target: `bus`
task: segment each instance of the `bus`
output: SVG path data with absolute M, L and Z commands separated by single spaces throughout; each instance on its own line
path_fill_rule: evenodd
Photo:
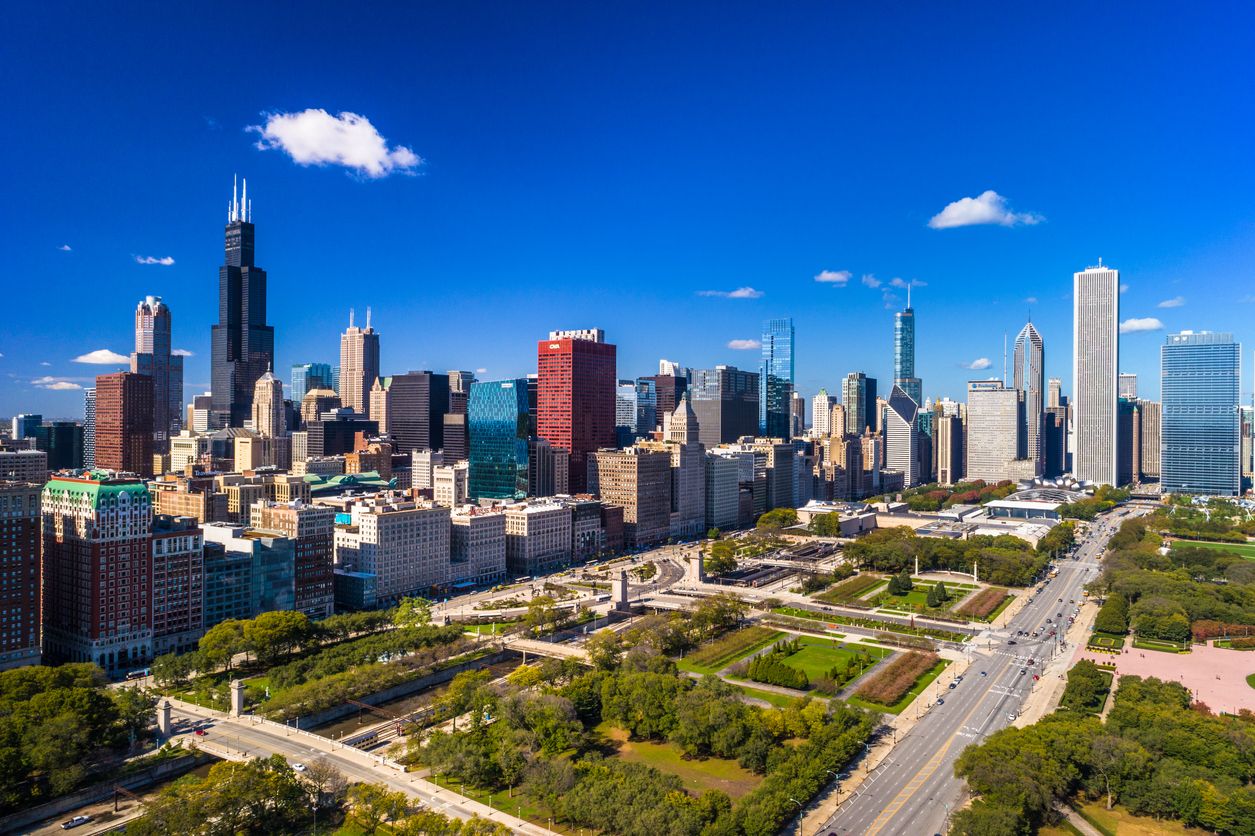
M 128 672 L 125 676 L 125 681 L 131 681 L 146 678 L 151 674 L 151 669 L 147 668 Z

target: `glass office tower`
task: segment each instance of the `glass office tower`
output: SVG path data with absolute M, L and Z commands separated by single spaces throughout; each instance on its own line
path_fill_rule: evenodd
M 759 434 L 766 437 L 790 439 L 791 403 L 794 384 L 794 324 L 791 318 L 767 320 L 764 324 L 761 343 L 762 357 L 760 378 L 759 417 Z
M 334 389 L 334 383 L 331 366 L 325 363 L 302 363 L 291 366 L 290 398 L 294 405 L 299 405 L 308 391 L 319 388 Z
M 524 379 L 471 383 L 467 412 L 467 420 L 469 436 L 469 480 L 468 493 L 471 498 L 520 499 L 527 497 L 529 456 L 528 441 L 531 430 L 529 408 L 528 381 Z
M 916 402 L 917 406 L 922 404 L 922 382 L 915 374 L 915 314 L 910 304 L 908 287 L 908 306 L 903 310 L 894 314 L 894 385 L 900 387 L 906 395 Z
M 1237 495 L 1240 490 L 1241 437 L 1239 403 L 1240 393 L 1240 346 L 1230 334 L 1185 331 L 1169 335 L 1161 348 L 1162 426 L 1161 484 L 1164 492 L 1212 495 Z

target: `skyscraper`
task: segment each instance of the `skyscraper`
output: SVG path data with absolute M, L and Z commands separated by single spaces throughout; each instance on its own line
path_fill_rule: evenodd
M 1031 322 L 1026 324 L 1016 337 L 1014 352 L 1013 387 L 1021 393 L 1023 405 L 1022 431 L 1023 445 L 1022 456 L 1038 463 L 1037 469 L 1039 474 L 1044 456 L 1044 445 L 1043 440 L 1045 380 L 1044 371 L 1044 341 Z
M 863 372 L 852 372 L 843 380 L 842 397 L 845 408 L 846 422 L 845 432 L 859 436 L 869 427 L 876 429 L 878 421 L 875 412 L 877 400 L 877 390 L 876 379 L 867 377 Z
M 370 393 L 371 419 L 378 422 L 380 432 L 390 436 L 399 452 L 408 453 L 414 450 L 439 450 L 445 447 L 444 429 L 446 413 L 450 410 L 450 381 L 448 375 L 425 370 L 375 379 Z M 448 465 L 454 461 L 447 456 Z
M 333 383 L 331 365 L 324 363 L 304 363 L 292 365 L 291 370 L 290 397 L 293 404 L 300 404 L 308 391 L 315 389 L 333 389 Z
M 1161 349 L 1162 410 L 1161 419 L 1162 454 L 1160 464 L 1163 492 L 1213 495 L 1238 495 L 1241 477 L 1240 454 L 1241 443 L 1239 410 L 1241 349 L 1230 334 L 1185 331 L 1169 335 Z
M 787 439 L 791 437 L 791 404 L 794 381 L 794 324 L 791 318 L 770 319 L 764 322 L 761 344 L 762 356 L 759 383 L 759 435 Z
M 740 370 L 732 366 L 719 365 L 712 369 L 695 369 L 688 391 L 691 405 L 699 423 L 699 440 L 710 449 L 719 444 L 735 442 L 742 436 L 754 436 L 758 427 L 759 414 L 760 377 L 757 373 Z
M 368 307 L 365 329 L 354 326 L 354 312 L 350 310 L 349 325 L 340 339 L 339 394 L 344 406 L 371 418 L 378 418 L 371 414 L 370 393 L 375 380 L 379 377 L 379 335 L 371 326 L 371 311 Z
M 83 466 L 87 469 L 93 469 L 96 465 L 96 388 L 86 388 L 84 392 L 84 406 L 85 410 L 83 450 Z
M 526 379 L 471 383 L 467 414 L 470 439 L 469 464 L 469 494 L 470 498 L 523 499 L 528 495 L 530 422 Z
M 94 466 L 147 477 L 153 475 L 153 382 L 150 376 L 126 372 L 97 376 L 95 391 L 95 435 Z
M 1138 376 L 1134 373 L 1120 373 L 1118 379 L 1118 396 L 1134 400 L 1138 398 L 1137 389 Z
M 1006 480 L 1028 479 L 1041 474 L 1039 460 L 1027 456 L 1025 409 L 1025 395 L 1020 389 L 1006 388 L 1001 380 L 971 380 L 968 385 L 966 433 L 966 461 L 964 476 L 969 479 L 982 479 L 990 483 Z
M 894 315 L 894 385 L 900 387 L 906 395 L 916 402 L 917 406 L 922 405 L 922 381 L 916 376 L 915 365 L 915 315 L 910 303 L 910 288 L 908 284 L 908 294 L 907 307 Z
M 899 471 L 903 474 L 903 487 L 908 488 L 918 483 L 920 469 L 919 454 L 919 436 L 917 422 L 918 404 L 899 386 L 895 385 L 887 404 L 885 434 L 885 459 L 888 470 Z
M 266 272 L 254 264 L 255 234 L 245 181 L 243 199 L 237 199 L 234 188 L 225 231 L 225 262 L 219 273 L 219 322 L 212 327 L 212 348 L 211 371 L 213 406 L 219 426 L 241 427 L 250 416 L 255 382 L 274 365 L 274 330 L 266 321 Z
M 15 415 L 11 420 L 11 439 L 18 440 L 35 437 L 37 429 L 43 422 L 43 415 L 26 413 Z
M 148 296 L 138 303 L 135 315 L 135 351 L 130 355 L 131 372 L 150 376 L 153 381 L 153 431 L 155 452 L 167 452 L 170 438 L 178 434 L 182 427 L 183 371 L 183 357 L 172 353 L 172 323 L 170 310 L 159 296 Z
M 259 436 L 272 438 L 284 435 L 285 429 L 285 412 L 282 381 L 268 370 L 256 383 L 252 407 L 252 419 L 253 429 Z
M 812 431 L 815 436 L 823 437 L 834 433 L 841 434 L 845 433 L 845 427 L 833 428 L 832 423 L 832 408 L 835 402 L 834 398 L 828 394 L 825 388 L 821 388 L 813 399 L 812 408 Z
M 41 593 L 42 587 L 40 485 L 0 480 L 0 544 L 0 572 L 5 581 L 0 587 L 0 607 L 4 620 L 0 636 L 0 671 L 28 664 L 38 664 L 41 656 Z
M 569 453 L 569 487 L 574 492 L 583 492 L 588 480 L 588 456 L 599 448 L 615 446 L 616 364 L 616 346 L 606 342 L 602 329 L 550 332 L 549 339 L 538 341 L 537 435 Z
M 1073 411 L 1075 438 L 1073 457 L 1073 472 L 1078 479 L 1101 484 L 1114 484 L 1117 480 L 1117 452 L 1118 442 L 1117 385 L 1119 358 L 1118 324 L 1119 320 L 1119 271 L 1099 265 L 1074 274 Z

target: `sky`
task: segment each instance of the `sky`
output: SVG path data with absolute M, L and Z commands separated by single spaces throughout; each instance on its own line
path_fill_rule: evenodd
M 1121 370 L 1138 373 L 1142 396 L 1158 397 L 1158 349 L 1169 331 L 1224 330 L 1255 350 L 1255 171 L 1252 160 L 1255 7 L 1238 3 L 1180 4 L 486 3 L 359 4 L 202 3 L 30 4 L 9 11 L 0 68 L 0 147 L 7 157 L 1 214 L 8 265 L 0 355 L 0 412 L 81 417 L 82 388 L 132 350 L 134 305 L 149 293 L 166 299 L 185 361 L 185 399 L 206 389 L 223 233 L 233 176 L 247 177 L 281 377 L 294 362 L 335 362 L 350 308 L 372 309 L 385 371 L 470 369 L 489 380 L 534 372 L 536 344 L 550 329 L 601 327 L 617 346 L 620 377 L 654 374 L 662 357 L 696 368 L 724 363 L 755 369 L 763 319 L 795 318 L 797 389 L 808 398 L 855 370 L 892 378 L 892 316 L 910 283 L 917 322 L 917 368 L 926 396 L 962 399 L 967 380 L 1001 374 L 1003 348 L 1030 317 L 1046 341 L 1046 370 L 1071 390 L 1071 274 L 1101 260 L 1121 271 Z

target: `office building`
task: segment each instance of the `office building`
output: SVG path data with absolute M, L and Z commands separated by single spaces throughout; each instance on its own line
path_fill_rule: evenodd
M 659 442 L 641 442 L 641 446 L 666 453 L 671 457 L 670 521 L 670 537 L 677 539 L 687 539 L 701 536 L 705 531 L 706 504 L 705 451 L 699 440 L 699 425 L 687 397 L 683 396 L 675 411 L 664 420 L 663 440 Z
M 41 662 L 42 641 L 41 489 L 40 485 L 23 482 L 0 481 L 0 601 L 0 671 Z
M 619 380 L 616 390 L 616 434 L 618 446 L 628 446 L 635 439 L 648 437 L 657 427 L 659 422 L 659 414 L 657 410 L 657 398 L 656 383 L 653 377 L 643 377 L 635 380 Z
M 647 546 L 663 542 L 670 536 L 671 504 L 671 455 L 665 451 L 636 446 L 621 450 L 601 450 L 590 456 L 589 473 L 589 491 L 600 497 L 603 503 L 623 507 L 625 540 L 629 548 Z
M 1044 341 L 1031 322 L 1026 324 L 1016 337 L 1014 348 L 1013 387 L 1020 392 L 1023 405 L 1022 426 L 1020 430 L 1024 447 L 1021 457 L 1037 461 L 1039 474 L 1045 453 L 1043 439 L 1045 402 Z
M 554 499 L 535 499 L 505 506 L 507 558 L 507 570 L 514 577 L 532 577 L 548 573 L 570 564 L 572 557 L 572 511 L 568 506 Z
M 467 385 L 467 390 L 455 389 L 451 379 L 450 386 L 448 410 L 442 417 L 443 430 L 442 439 L 442 448 L 449 459 L 453 461 L 466 461 L 469 457 L 469 426 L 467 413 L 469 406 L 469 387 L 474 381 L 465 379 L 458 385 Z
M 1041 474 L 1036 461 L 1027 457 L 1027 449 L 1024 417 L 1025 399 L 1022 391 L 1015 388 L 1006 388 L 1001 380 L 977 380 L 968 383 L 966 434 L 966 460 L 964 478 L 971 480 L 979 479 L 992 483 L 1008 480 L 1029 479 Z
M 845 433 L 844 425 L 834 430 L 832 422 L 832 413 L 833 407 L 836 403 L 836 399 L 828 394 L 825 388 L 821 388 L 812 400 L 812 436 L 823 437 L 836 433 Z
M 76 422 L 60 421 L 47 423 L 34 428 L 34 436 L 37 449 L 47 454 L 47 468 L 52 471 L 67 469 L 79 469 L 83 467 L 83 445 L 84 427 Z
M 10 450 L 0 449 L 0 481 L 14 481 L 28 483 L 41 484 L 47 480 L 49 473 L 47 454 L 40 450 L 26 449 Z
M 35 437 L 37 428 L 43 423 L 43 415 L 26 413 L 15 415 L 11 420 L 11 439 L 17 440 Z
M 295 542 L 272 531 L 255 530 L 242 523 L 210 523 L 202 525 L 201 530 L 206 546 L 206 629 L 226 618 L 253 618 L 264 612 L 293 610 L 295 602 Z M 211 552 L 210 543 L 217 544 L 225 553 Z M 216 584 L 229 584 L 228 589 L 218 589 Z
M 1044 442 L 1043 475 L 1049 478 L 1057 478 L 1068 472 L 1068 441 L 1069 437 L 1068 426 L 1068 409 L 1065 405 L 1048 407 L 1044 416 Z
M 189 517 L 173 517 L 158 515 L 153 519 L 152 538 L 152 604 L 153 656 L 195 650 L 199 639 L 204 634 L 204 551 L 202 534 L 197 520 Z
M 1237 495 L 1240 491 L 1240 423 L 1239 416 L 1241 349 L 1231 334 L 1185 331 L 1169 335 L 1161 349 L 1162 412 L 1161 417 L 1162 452 L 1160 465 L 1162 492 L 1210 495 Z
M 293 608 L 313 619 L 321 619 L 334 614 L 334 533 L 336 512 L 334 508 L 297 501 L 282 502 L 260 500 L 251 505 L 250 522 L 253 529 L 274 532 L 293 541 Z
M 185 424 L 185 428 L 197 433 L 207 433 L 221 428 L 217 422 L 217 415 L 213 410 L 213 403 L 212 394 L 206 393 L 202 395 L 194 396 L 187 407 L 187 414 Z
M 267 285 L 266 272 L 255 265 L 255 233 L 245 181 L 243 200 L 237 199 L 234 190 L 225 231 L 225 262 L 219 272 L 219 322 L 212 327 L 211 388 L 217 427 L 241 427 L 250 416 L 255 383 L 274 363 L 274 330 L 266 321 Z
M 301 404 L 307 392 L 316 389 L 330 389 L 334 392 L 332 373 L 330 364 L 322 363 L 304 363 L 291 365 L 290 392 L 290 399 L 295 404 Z
M 300 414 L 302 427 L 306 429 L 312 424 L 321 420 L 324 415 L 342 410 L 343 405 L 339 396 L 332 389 L 310 389 L 305 394 L 300 403 Z
M 566 450 L 555 447 L 543 438 L 531 438 L 528 443 L 528 496 L 543 497 L 570 494 L 569 479 L 569 454 Z
M 487 509 L 474 506 L 464 506 L 451 512 L 451 579 L 455 587 L 462 586 L 480 586 L 500 582 L 506 578 L 507 556 L 506 515 L 502 509 Z
M 305 434 L 305 457 L 342 455 L 353 452 L 356 448 L 358 436 L 374 438 L 379 436 L 378 423 L 346 408 L 342 408 L 333 412 L 324 413 L 321 418 L 306 425 Z
M 436 504 L 450 508 L 461 506 L 468 501 L 468 463 L 463 461 L 455 464 L 438 466 L 433 469 L 433 498 Z
M 1117 408 L 1117 484 L 1122 486 L 1134 483 L 1140 477 L 1140 461 L 1141 439 L 1140 416 L 1137 402 L 1123 397 L 1118 399 Z
M 276 438 L 284 435 L 286 431 L 285 412 L 282 381 L 268 370 L 257 380 L 254 391 L 251 415 L 253 432 L 264 438 Z
M 1161 476 L 1162 420 L 1162 408 L 1159 402 L 1139 400 L 1141 442 L 1140 453 L 1140 472 L 1141 481 L 1157 481 Z
M 965 435 L 963 423 L 957 415 L 936 414 L 934 418 L 934 427 L 933 440 L 936 463 L 936 480 L 943 485 L 953 485 L 965 478 Z
M 1062 382 L 1060 378 L 1050 378 L 1048 382 L 1048 391 L 1046 408 L 1056 408 L 1065 405 L 1066 399 L 1062 394 L 1061 390 Z
M 370 418 L 379 422 L 379 431 L 391 437 L 397 449 L 402 452 L 427 449 L 444 450 L 444 419 L 450 408 L 450 384 L 448 375 L 424 371 L 412 371 L 405 374 L 376 379 L 370 391 L 371 407 Z
M 337 390 L 343 405 L 369 418 L 375 418 L 371 410 L 370 395 L 373 384 L 379 376 L 379 334 L 370 326 L 371 313 L 368 307 L 365 329 L 354 326 L 354 313 L 350 311 L 349 324 L 340 341 L 339 384 Z
M 450 509 L 429 502 L 417 501 L 396 493 L 383 493 L 353 501 L 347 509 L 348 523 L 337 523 L 334 536 L 337 574 L 341 571 L 363 573 L 373 576 L 374 593 L 379 603 L 392 603 L 402 597 L 417 595 L 448 584 L 450 580 Z
M 581 492 L 586 488 L 588 456 L 599 448 L 615 446 L 616 364 L 616 347 L 606 342 L 601 329 L 550 332 L 550 339 L 538 341 L 538 370 L 536 435 L 569 452 L 569 484 L 572 491 Z
M 1114 484 L 1117 476 L 1117 384 L 1119 360 L 1119 272 L 1103 265 L 1099 265 L 1074 274 L 1073 306 L 1074 313 L 1072 423 L 1074 428 L 1073 473 L 1076 478 L 1098 484 Z
M 147 477 L 153 475 L 153 381 L 149 376 L 126 372 L 97 376 L 95 391 L 95 467 L 136 474 Z
M 343 455 L 344 474 L 362 474 L 375 473 L 384 481 L 391 480 L 393 476 L 393 466 L 394 448 L 391 443 L 377 439 L 369 439 L 360 433 L 356 436 L 354 450 Z M 407 474 L 407 482 L 412 480 L 412 474 Z
M 96 417 L 96 389 L 87 387 L 84 391 L 84 405 L 85 409 L 84 428 L 84 443 L 83 452 L 84 468 L 91 469 L 95 467 L 95 439 Z
M 659 420 L 664 416 L 673 413 L 682 395 L 687 391 L 688 385 L 687 371 L 681 369 L 682 373 L 678 375 L 661 373 L 655 376 L 641 379 L 653 381 L 656 400 L 656 414 Z
M 916 403 L 917 407 L 923 403 L 922 388 L 922 381 L 916 376 L 915 361 L 916 333 L 914 312 L 910 302 L 910 284 L 907 290 L 908 298 L 906 308 L 896 313 L 894 319 L 894 385 L 902 389 L 904 393 Z M 875 402 L 873 397 L 868 402 Z
M 802 436 L 806 428 L 806 402 L 804 398 L 800 393 L 793 391 L 790 397 L 790 438 L 798 437 Z
M 251 604 L 253 561 L 253 551 L 230 551 L 221 543 L 207 539 L 203 527 L 203 625 L 206 630 L 228 619 L 247 619 L 251 617 Z
M 862 372 L 852 372 L 843 380 L 842 398 L 845 409 L 846 422 L 845 431 L 850 434 L 861 435 L 870 427 L 875 430 L 878 425 L 878 419 L 876 414 L 877 394 L 877 381 Z
M 143 482 L 130 478 L 116 478 L 105 472 L 91 472 L 80 477 L 58 476 L 45 484 L 41 501 L 44 580 L 44 650 L 50 662 L 91 662 L 114 674 L 145 665 L 152 657 L 152 571 L 151 548 L 153 513 L 149 493 Z
M 712 369 L 694 370 L 692 380 L 688 388 L 691 406 L 697 418 L 699 427 L 699 441 L 708 448 L 737 441 L 740 437 L 756 435 L 760 417 L 760 377 L 758 373 L 739 370 L 732 366 L 720 365 Z
M 706 529 L 717 528 L 724 532 L 739 527 L 740 464 L 736 457 L 707 453 L 705 457 L 705 515 L 704 524 Z
M 434 468 L 444 464 L 444 459 L 442 451 L 436 450 L 414 450 L 411 454 L 411 487 L 421 491 L 429 491 L 433 488 L 434 482 L 433 478 Z
M 527 384 L 525 379 L 471 383 L 467 414 L 470 440 L 469 463 L 469 495 L 471 499 L 524 499 L 528 494 L 530 457 L 529 450 L 530 423 Z
M 135 315 L 135 350 L 130 356 L 130 371 L 152 378 L 153 396 L 153 450 L 158 453 L 167 453 L 169 440 L 183 428 L 183 356 L 172 352 L 172 320 L 169 308 L 159 296 L 148 296 L 138 303 Z
M 1130 400 L 1137 400 L 1137 384 L 1138 376 L 1134 373 L 1120 373 L 1118 377 L 1118 397 L 1126 398 Z
M 884 441 L 886 469 L 902 473 L 903 488 L 910 488 L 919 482 L 919 436 L 917 423 L 918 405 L 900 386 L 894 385 L 887 406 Z
M 759 379 L 759 411 L 758 434 L 762 436 L 789 439 L 791 435 L 792 398 L 795 376 L 795 363 L 794 348 L 795 334 L 793 321 L 790 317 L 764 321 L 761 343 L 762 356 Z

